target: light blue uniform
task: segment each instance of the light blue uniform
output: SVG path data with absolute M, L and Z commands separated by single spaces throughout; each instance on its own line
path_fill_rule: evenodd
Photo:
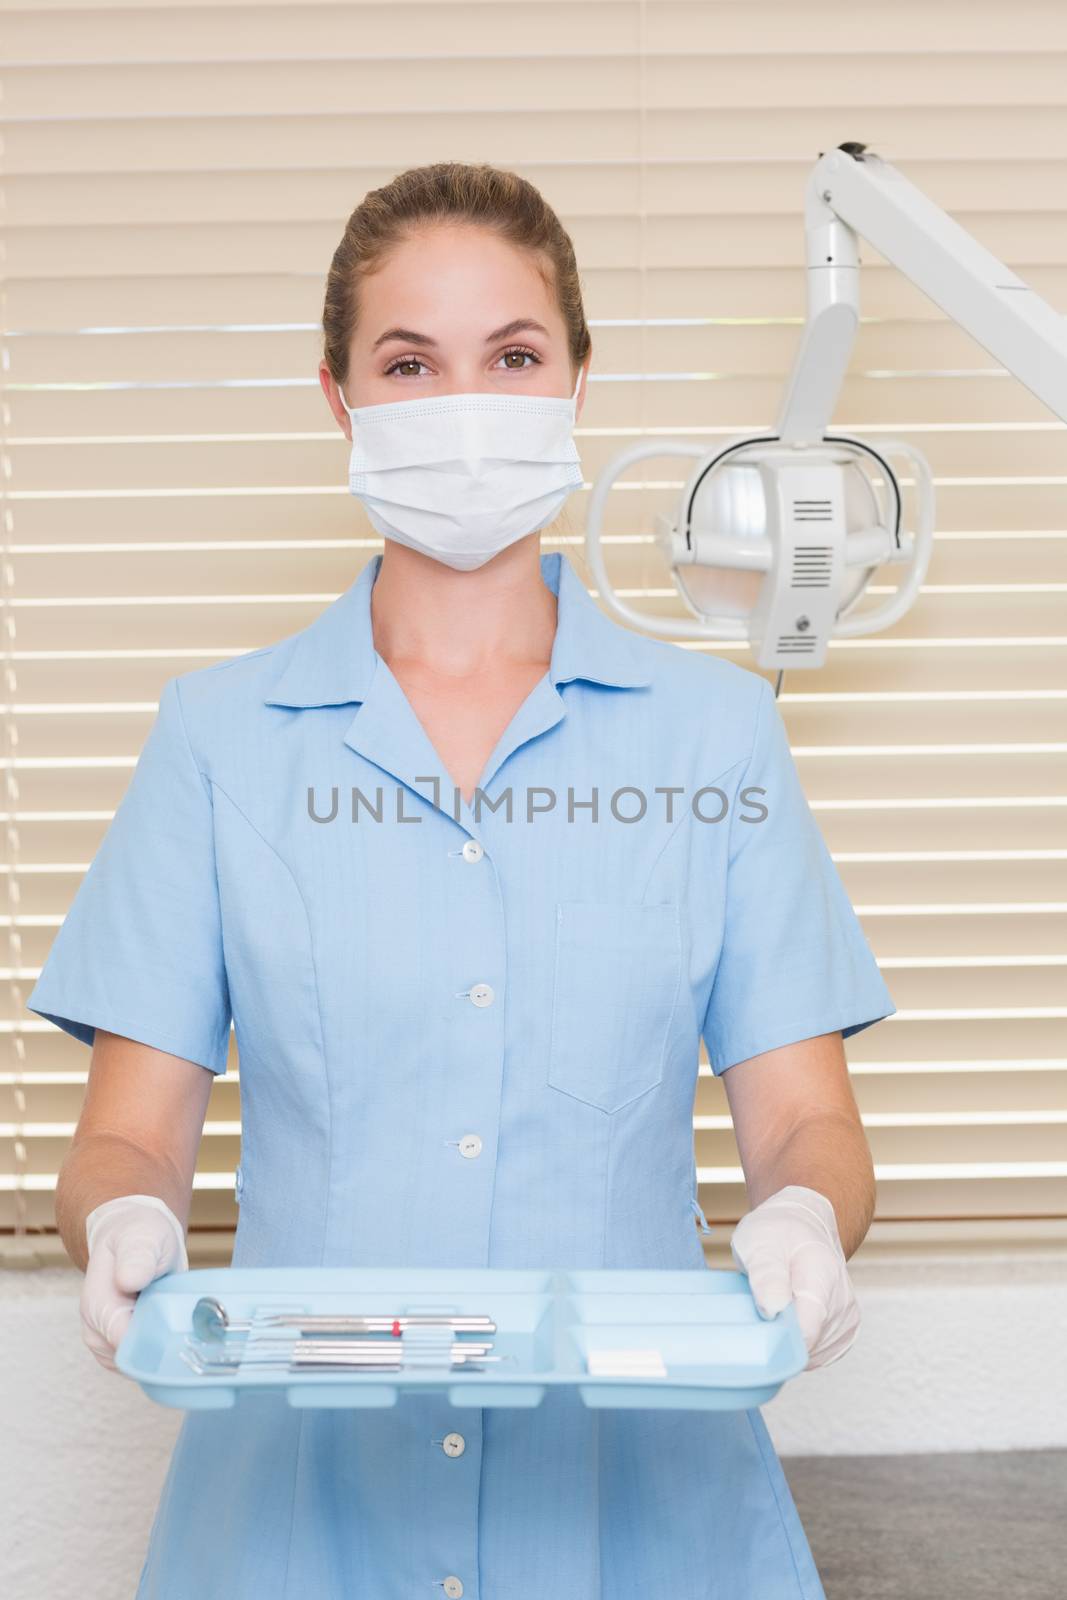
M 484 772 L 481 817 L 460 800 L 395 678 L 373 647 L 369 602 L 380 556 L 310 626 L 272 646 L 171 678 L 126 794 L 58 934 L 28 1007 L 90 1044 L 95 1024 L 223 1072 L 233 1014 L 240 1065 L 243 1134 L 234 1265 L 705 1268 L 697 1224 L 692 1119 L 700 1034 L 716 1073 L 773 1047 L 840 1029 L 848 1037 L 896 1010 L 800 786 L 774 694 L 758 673 L 628 631 L 601 613 L 566 559 L 542 554 L 542 579 L 559 597 L 551 664 L 501 736 Z M 560 1390 L 533 1409 L 454 1409 L 444 1396 L 406 1396 L 387 1410 L 289 1410 L 282 1402 L 187 1414 L 176 1446 L 138 1590 L 139 1600 L 433 1600 L 457 1593 L 474 1600 L 817 1600 L 824 1592 L 761 1412 L 591 1411 Z

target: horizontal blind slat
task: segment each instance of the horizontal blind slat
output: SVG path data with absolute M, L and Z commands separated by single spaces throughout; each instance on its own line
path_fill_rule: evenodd
M 505 52 L 601 53 L 607 38 L 614 50 L 634 52 L 640 46 L 639 11 L 633 0 L 442 0 L 317 1 L 308 5 L 263 5 L 261 0 L 229 0 L 219 7 L 184 6 L 181 52 L 189 60 L 290 59 L 355 49 L 368 58 L 406 53 L 417 59 Z M 646 48 L 652 56 L 676 51 L 748 58 L 784 52 L 833 60 L 854 52 L 883 52 L 886 40 L 881 18 L 868 7 L 828 3 L 807 5 L 801 17 L 790 4 L 762 4 L 760 29 L 754 29 L 745 7 L 688 0 L 648 0 Z M 174 55 L 173 9 L 148 0 L 122 0 L 104 7 L 96 0 L 38 0 L 34 9 L 4 5 L 5 37 L 0 64 L 43 59 L 102 63 Z M 953 7 L 933 11 L 912 1 L 894 8 L 895 33 L 909 53 L 950 62 L 960 57 L 961 36 Z M 1067 27 L 1060 9 L 1031 1 L 1011 12 L 1011 50 L 1067 49 Z M 969 6 L 965 57 L 1003 56 L 1005 48 L 1003 20 L 992 6 Z M 55 8 L 69 14 L 59 38 L 49 15 Z M 255 12 L 255 28 L 249 28 L 249 10 Z

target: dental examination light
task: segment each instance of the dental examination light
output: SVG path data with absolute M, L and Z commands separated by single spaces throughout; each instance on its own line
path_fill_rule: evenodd
M 827 430 L 849 362 L 858 321 L 859 235 L 864 237 L 1058 416 L 1067 420 L 1067 321 L 896 170 L 858 142 L 821 154 L 808 179 L 805 201 L 808 315 L 775 429 L 714 448 L 681 440 L 645 442 L 619 453 L 593 485 L 586 526 L 586 555 L 605 604 L 619 618 L 659 637 L 747 640 L 760 668 L 821 667 L 831 639 L 872 634 L 898 621 L 912 605 L 927 572 L 932 546 L 934 511 L 933 477 L 923 455 L 896 438 L 872 445 Z M 694 462 L 673 519 L 657 515 L 654 535 L 694 621 L 639 613 L 615 595 L 604 563 L 601 538 L 607 494 L 623 470 L 648 457 L 688 457 Z M 861 611 L 855 609 L 877 568 L 888 565 L 904 568 L 900 584 L 885 601 Z M 914 532 L 903 529 L 901 486 L 893 465 L 902 461 L 912 468 L 915 491 Z

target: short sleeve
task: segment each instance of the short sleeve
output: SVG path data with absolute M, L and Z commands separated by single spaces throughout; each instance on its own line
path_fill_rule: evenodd
M 738 787 L 730 824 L 723 941 L 702 1029 L 713 1073 L 720 1075 L 737 1062 L 787 1044 L 839 1029 L 845 1039 L 897 1011 L 803 791 L 779 708 L 769 684 L 762 679 L 752 750 Z
M 231 1013 L 223 952 L 210 784 L 198 768 L 185 727 L 177 679 L 164 684 L 157 713 L 126 790 L 65 916 L 26 1006 L 91 1047 L 97 1026 L 200 1064 L 217 1074 L 226 1069 Z

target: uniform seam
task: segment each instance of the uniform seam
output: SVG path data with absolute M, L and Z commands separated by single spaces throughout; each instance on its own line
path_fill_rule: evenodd
M 691 807 L 687 809 L 675 824 L 651 864 L 642 889 L 641 902 L 645 903 L 649 888 L 664 856 L 672 846 L 677 835 L 684 825 L 692 823 Z M 703 1017 L 698 1014 L 693 999 L 691 987 L 688 989 L 693 1023 L 700 1038 L 702 1030 Z M 687 911 L 690 903 L 689 889 L 692 870 L 692 851 L 690 850 L 685 890 Z M 679 925 L 679 938 L 680 942 L 679 965 L 683 965 L 683 957 L 690 953 L 688 942 L 681 939 L 681 929 Z M 739 757 L 717 775 L 716 782 L 737 767 L 743 758 Z M 674 1000 L 677 1004 L 677 993 Z
M 334 1127 L 333 1100 L 322 1019 L 322 1009 L 318 965 L 310 916 L 303 892 L 292 868 L 275 846 L 251 820 L 229 792 L 214 779 L 209 779 L 213 786 L 221 792 L 253 832 L 276 857 L 290 877 L 302 908 L 308 933 L 310 955 L 315 985 L 315 1001 L 321 1058 L 326 1087 L 328 1116 L 328 1129 L 327 1170 L 320 1265 L 324 1264 L 325 1259 L 333 1163 L 333 1131 Z
M 205 796 L 214 819 L 214 801 L 211 786 L 211 781 L 201 768 L 195 753 L 189 733 L 181 693 L 179 679 L 176 675 L 172 680 L 177 715 L 188 756 L 205 789 Z M 226 1032 L 225 1052 L 228 1061 L 229 1039 L 233 1024 L 233 1011 L 228 972 L 225 965 L 225 956 L 223 952 L 223 969 L 226 987 L 226 1003 L 229 1016 Z M 214 870 L 217 904 L 219 893 L 217 853 L 212 822 L 212 862 Z M 222 930 L 221 904 L 219 907 L 219 935 L 221 944 Z M 225 1061 L 222 1070 L 227 1070 Z
M 778 1513 L 780 1526 L 788 1548 L 799 1595 L 807 1598 L 808 1590 L 800 1571 L 791 1534 L 785 1514 L 779 1488 L 771 1471 L 764 1441 L 761 1437 L 754 1423 L 752 1408 L 745 1412 L 775 1504 Z
M 756 750 L 761 724 L 763 709 L 770 694 L 769 687 L 765 679 L 760 677 L 751 746 L 748 754 L 744 761 L 744 770 L 736 792 L 741 793 Z M 730 894 L 729 877 L 737 805 L 735 805 L 729 817 L 724 878 L 723 911 L 723 926 L 725 930 L 729 913 Z M 700 1036 L 706 1039 L 707 1021 L 718 978 L 718 967 L 722 952 L 721 948 L 703 1016 L 699 1025 Z M 711 1058 L 709 1049 L 709 1063 L 715 1073 L 715 1065 Z M 740 764 L 737 760 L 728 771 Z
M 646 877 L 642 898 L 663 856 L 671 846 L 677 834 L 682 827 L 692 821 L 692 809 L 690 804 L 674 824 L 655 857 Z M 751 750 L 748 756 L 739 756 L 718 772 L 713 780 L 701 787 L 705 788 L 713 787 L 744 761 L 746 769 L 751 762 Z
M 552 1083 L 552 1072 L 555 1059 L 560 981 L 560 944 L 564 913 L 562 908 L 564 904 L 558 901 L 555 904 L 556 915 L 555 921 L 552 978 L 550 1001 L 550 1020 L 547 1052 L 546 1083 L 549 1088 L 558 1087 Z M 582 1102 L 590 1105 L 594 1102 Z
M 605 1175 L 601 1230 L 601 1266 L 606 1268 L 608 1251 L 609 1199 L 612 1188 L 615 1154 L 615 1138 L 617 1118 L 612 1116 L 607 1129 L 607 1147 L 605 1153 L 604 1169 Z
M 306 630 L 302 629 L 265 645 L 241 652 L 231 658 L 214 662 L 180 675 L 185 678 L 205 676 L 221 672 L 239 666 L 245 662 L 269 655 L 291 640 L 298 637 Z
M 178 678 L 172 679 L 179 723 L 187 751 L 194 768 L 205 785 L 210 785 L 211 781 L 201 768 L 194 751 L 188 730 Z M 210 801 L 210 788 L 207 792 Z
M 745 759 L 745 770 L 742 776 L 742 783 L 739 787 L 739 792 L 751 766 L 758 742 L 762 719 L 763 710 L 770 692 L 767 682 L 761 678 L 760 682 L 752 742 L 748 755 Z M 727 839 L 728 853 L 728 865 L 730 857 L 730 848 L 733 838 L 736 809 L 731 815 Z
M 282 1590 L 283 1600 L 287 1594 L 296 1519 L 296 1491 L 299 1474 L 300 1462 L 304 1444 L 305 1424 L 308 1412 L 307 1407 L 302 1407 L 300 1411 L 291 1491 L 290 1524 L 286 1548 L 286 1559 Z
M 675 963 L 676 979 L 661 1043 L 659 1057 L 659 1075 L 653 1088 L 662 1084 L 666 1070 L 667 1048 L 679 1009 L 679 1001 L 684 973 L 685 940 L 683 938 L 681 907 L 676 901 L 672 906 L 675 940 Z M 690 1005 L 691 1012 L 695 1009 Z
M 227 1025 L 224 1058 L 219 1066 L 208 1065 L 217 1059 L 212 1051 L 189 1039 L 181 1039 L 176 1032 L 157 1033 L 153 1019 L 142 1014 L 133 1016 L 105 1007 L 98 1007 L 91 1001 L 76 1000 L 77 1012 L 44 1009 L 38 1004 L 26 1008 L 50 1021 L 60 1017 L 85 1029 L 99 1029 L 122 1034 L 142 1043 L 153 1043 L 140 1037 L 141 1033 L 151 1033 L 156 1041 L 152 1047 L 193 1062 L 216 1074 L 225 1073 L 231 1023 Z M 107 1017 L 107 1021 L 89 1022 L 88 1016 Z
M 746 773 L 755 751 L 759 730 L 762 707 L 767 689 L 766 681 L 761 678 L 757 697 L 758 701 L 751 745 L 747 755 L 737 757 L 717 773 L 715 777 L 705 787 L 712 787 L 744 761 Z M 668 850 L 680 828 L 691 819 L 691 807 L 686 809 L 671 830 L 652 863 L 645 885 L 645 891 L 664 853 Z M 728 828 L 728 855 L 733 826 L 733 813 L 731 813 Z

